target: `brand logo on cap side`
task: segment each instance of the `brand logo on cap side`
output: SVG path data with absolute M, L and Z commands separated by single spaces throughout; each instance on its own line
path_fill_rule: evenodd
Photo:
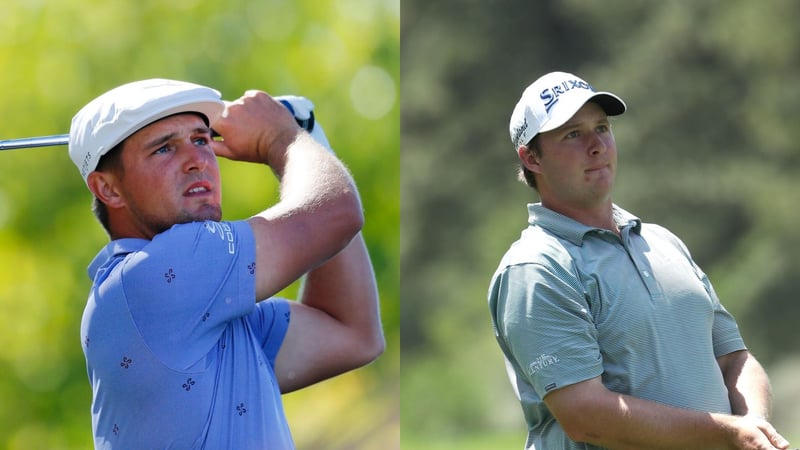
M 513 130 L 512 140 L 516 146 L 523 145 L 519 141 L 523 133 L 527 130 L 528 126 L 527 117 L 523 117 L 522 123 L 517 125 Z
M 594 92 L 593 87 L 581 79 L 569 79 L 571 80 L 566 80 L 550 88 L 544 89 L 540 94 L 540 98 L 544 103 L 545 110 L 549 114 L 550 110 L 559 100 L 560 96 L 574 89 L 585 89 Z
M 89 171 L 89 167 L 92 157 L 91 152 L 88 152 L 84 157 L 82 163 L 80 167 L 80 171 L 81 175 L 85 178 L 87 175 Z

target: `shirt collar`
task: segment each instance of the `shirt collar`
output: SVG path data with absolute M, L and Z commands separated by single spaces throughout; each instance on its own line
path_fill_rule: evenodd
M 90 278 L 94 279 L 99 270 L 103 268 L 107 263 L 120 256 L 140 250 L 151 241 L 137 238 L 124 238 L 111 241 L 102 249 L 97 254 L 89 266 L 88 273 Z
M 530 226 L 538 226 L 554 234 L 571 242 L 576 245 L 582 245 L 584 239 L 587 234 L 608 231 L 595 227 L 588 226 L 573 219 L 558 213 L 545 207 L 540 203 L 528 204 L 529 222 Z M 632 231 L 639 233 L 641 228 L 641 220 L 615 204 L 611 206 L 614 220 L 621 230 L 626 227 L 630 227 Z

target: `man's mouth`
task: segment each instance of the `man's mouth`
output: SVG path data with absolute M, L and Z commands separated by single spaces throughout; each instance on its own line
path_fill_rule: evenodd
M 597 166 L 586 169 L 585 172 L 593 172 L 605 169 L 609 167 L 608 163 L 603 165 Z
M 199 195 L 209 193 L 212 191 L 211 185 L 206 182 L 198 182 L 193 184 L 186 190 L 184 195 Z

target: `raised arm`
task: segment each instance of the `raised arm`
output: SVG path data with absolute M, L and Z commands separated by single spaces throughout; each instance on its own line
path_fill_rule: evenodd
M 685 449 L 690 448 L 763 450 L 788 448 L 788 444 L 767 421 L 758 418 L 709 413 L 673 407 L 621 394 L 608 390 L 599 379 L 595 378 L 553 391 L 544 398 L 545 402 L 569 437 L 577 442 L 585 442 L 612 449 Z
M 220 156 L 235 160 L 264 163 L 269 165 L 280 181 L 280 201 L 248 220 L 254 232 L 256 244 L 256 299 L 260 300 L 271 296 L 338 253 L 352 240 L 363 224 L 360 200 L 351 176 L 340 161 L 297 125 L 285 107 L 264 92 L 250 91 L 235 102 L 227 103 L 225 113 L 211 126 L 224 137 L 224 143 L 215 143 L 215 152 Z
M 360 232 L 344 250 L 323 265 L 308 274 L 304 283 L 299 304 L 293 302 L 289 329 L 276 359 L 275 370 L 282 392 L 289 392 L 359 367 L 373 360 L 383 352 L 384 342 L 379 312 L 378 294 L 374 274 L 363 238 Z

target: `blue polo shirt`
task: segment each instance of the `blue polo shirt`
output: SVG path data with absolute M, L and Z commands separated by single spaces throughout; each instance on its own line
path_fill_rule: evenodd
M 289 302 L 273 299 L 255 303 L 255 245 L 252 230 L 246 222 L 208 222 L 179 224 L 151 239 L 122 239 L 113 241 L 100 251 L 88 269 L 93 284 L 81 323 L 81 338 L 93 394 L 92 425 L 96 449 L 256 449 L 293 449 L 293 445 L 274 372 L 274 361 L 289 325 Z
M 721 304 L 708 278 L 693 260 L 682 242 L 662 226 L 644 223 L 615 204 L 612 210 L 621 235 L 610 231 L 587 226 L 537 204 L 529 206 L 529 225 L 504 256 L 491 282 L 488 298 L 497 340 L 505 355 L 510 379 L 520 401 L 528 426 L 527 448 L 581 450 L 598 448 L 569 440 L 543 400 L 549 393 L 566 386 L 598 376 L 609 390 L 673 406 L 709 412 L 730 413 L 728 393 L 716 358 L 745 348 L 735 320 Z

